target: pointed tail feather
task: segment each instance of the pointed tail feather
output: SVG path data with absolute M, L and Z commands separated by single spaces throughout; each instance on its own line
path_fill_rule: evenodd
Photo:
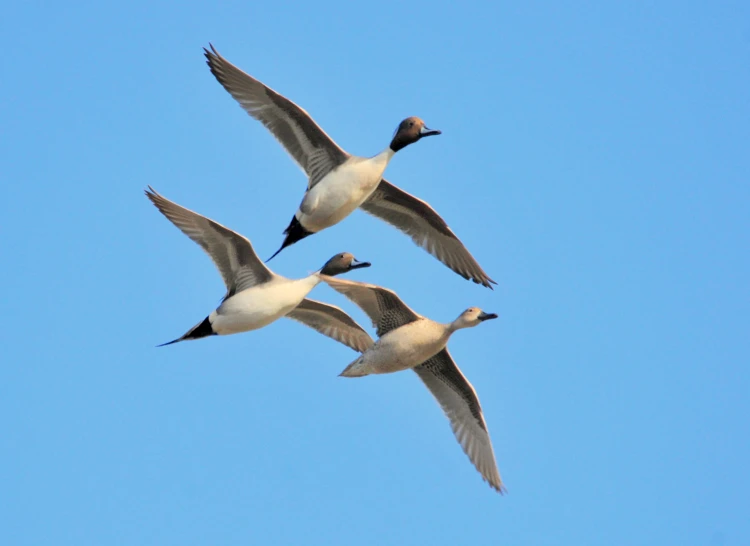
M 300 240 L 305 238 L 314 233 L 306 229 L 294 215 L 289 225 L 284 232 L 286 236 L 281 246 L 265 263 L 269 262 L 285 248 L 292 245 Z
M 275 257 L 287 246 L 290 246 L 286 244 L 282 244 L 282 246 L 269 258 L 264 262 L 267 263 L 269 262 Z M 285 242 L 283 243 L 286 243 L 286 239 Z
M 185 339 L 184 337 L 180 337 L 169 342 L 157 345 L 156 347 L 162 347 L 183 341 Z
M 161 347 L 187 340 L 196 339 L 217 334 L 213 330 L 208 316 L 203 321 L 194 327 L 181 337 L 171 341 L 156 346 Z

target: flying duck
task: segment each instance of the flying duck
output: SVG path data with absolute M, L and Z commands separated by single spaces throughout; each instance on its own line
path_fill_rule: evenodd
M 342 371 L 341 376 L 354 377 L 395 372 L 412 368 L 434 396 L 448 418 L 456 438 L 475 467 L 492 488 L 501 493 L 506 492 L 495 462 L 494 452 L 477 394 L 453 360 L 446 346 L 450 337 L 456 330 L 474 327 L 487 320 L 498 318 L 496 314 L 483 312 L 480 308 L 472 307 L 464 311 L 453 321 L 446 324 L 433 321 L 414 312 L 392 291 L 375 285 L 343 280 L 322 276 L 325 282 L 359 306 L 370 318 L 377 330 L 378 340 Z
M 180 337 L 161 346 L 213 335 L 226 335 L 259 329 L 285 316 L 301 323 L 359 352 L 365 351 L 373 342 L 370 336 L 348 315 L 338 307 L 306 298 L 307 294 L 321 281 L 321 275 L 336 275 L 372 265 L 366 262 L 359 262 L 349 253 L 337 254 L 328 261 L 321 270 L 301 279 L 289 279 L 273 273 L 257 256 L 248 239 L 212 220 L 176 204 L 162 196 L 149 186 L 146 195 L 161 213 L 208 254 L 221 274 L 227 289 L 221 304 L 202 321 Z
M 282 145 L 308 177 L 308 186 L 300 205 L 284 233 L 285 238 L 280 248 L 269 260 L 287 247 L 308 236 L 339 223 L 358 207 L 397 228 L 459 275 L 490 288 L 495 282 L 488 276 L 445 222 L 430 205 L 393 185 L 381 177 L 396 152 L 426 136 L 439 135 L 441 131 L 429 129 L 418 117 L 409 117 L 402 121 L 388 147 L 377 155 L 367 158 L 350 155 L 338 146 L 315 122 L 305 110 L 227 61 L 211 44 L 209 50 L 204 48 L 208 66 L 215 77 L 249 115 L 263 124 Z

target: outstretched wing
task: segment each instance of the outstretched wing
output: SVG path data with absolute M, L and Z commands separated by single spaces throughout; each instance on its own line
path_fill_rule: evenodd
M 314 300 L 304 298 L 301 303 L 286 316 L 303 324 L 361 353 L 368 349 L 374 342 L 368 333 L 346 313 L 338 307 Z
M 210 45 L 210 51 L 204 48 L 208 66 L 215 77 L 249 115 L 263 124 L 282 145 L 300 167 L 305 171 L 309 178 L 308 189 L 312 187 L 332 170 L 346 161 L 350 155 L 344 151 L 319 127 L 307 112 L 293 102 L 238 68 L 224 58 Z
M 474 389 L 458 368 L 446 348 L 414 369 L 417 374 L 434 396 L 449 419 L 456 438 L 473 464 L 490 486 L 502 494 L 505 490 L 495 460 L 494 452 L 478 398 Z
M 360 207 L 366 212 L 387 222 L 412 238 L 417 245 L 423 248 L 459 275 L 476 283 L 492 288 L 491 284 L 497 284 L 484 271 L 446 223 L 430 205 L 400 189 L 383 179 L 373 193 Z
M 220 273 L 227 288 L 227 298 L 236 293 L 271 279 L 274 275 L 257 256 L 249 240 L 216 222 L 166 199 L 149 186 L 146 195 L 159 210 L 163 214 L 186 235 L 203 248 L 213 261 Z

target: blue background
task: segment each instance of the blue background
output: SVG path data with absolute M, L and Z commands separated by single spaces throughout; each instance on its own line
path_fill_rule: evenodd
M 130 2 L 8 2 L 0 22 L 5 51 L 0 59 L 1 303 L 0 434 L 0 544 L 222 544 L 659 544 L 690 545 L 749 544 L 750 287 L 750 8 L 746 2 L 608 2 L 450 3 L 446 2 L 182 3 L 137 0 Z M 160 215 L 143 196 L 145 185 L 250 237 L 261 257 L 274 252 L 305 188 L 305 177 L 261 126 L 247 117 L 208 72 L 200 49 L 211 41 L 226 58 L 302 105 L 344 149 L 366 156 L 384 149 L 400 119 L 416 114 L 444 134 L 403 150 L 388 167 L 389 180 L 434 205 L 499 285 L 494 292 L 462 280 L 389 226 L 358 211 L 345 222 L 282 252 L 270 265 L 281 275 L 303 277 L 336 252 L 349 251 L 375 265 L 347 276 L 393 288 L 418 312 L 447 322 L 471 304 L 500 314 L 500 319 L 454 336 L 450 350 L 480 396 L 509 495 L 501 497 L 485 485 L 461 451 L 436 403 L 412 372 L 350 380 L 336 377 L 356 353 L 291 321 L 282 320 L 261 331 L 155 349 L 155 345 L 180 335 L 214 308 L 225 290 L 209 259 Z M 331 289 L 321 285 L 310 296 L 341 305 L 365 326 L 367 317 Z

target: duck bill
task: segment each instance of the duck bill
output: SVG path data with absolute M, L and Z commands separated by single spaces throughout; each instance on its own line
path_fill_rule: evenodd
M 357 261 L 357 259 L 353 260 L 350 266 L 350 270 L 362 268 L 366 268 L 371 266 L 371 262 L 363 262 Z
M 440 135 L 442 131 L 438 130 L 432 130 L 425 126 L 423 126 L 420 130 L 420 137 L 425 137 L 429 136 Z
M 498 315 L 494 313 L 485 313 L 483 312 L 476 318 L 480 321 L 484 321 L 498 318 Z

